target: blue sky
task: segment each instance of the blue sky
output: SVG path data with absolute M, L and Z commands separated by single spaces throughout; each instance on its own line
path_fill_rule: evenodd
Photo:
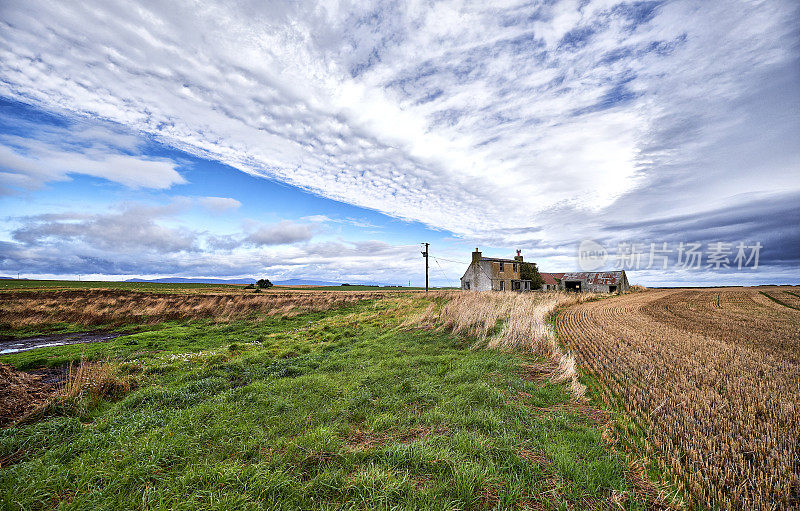
M 0 6 L 0 274 L 101 279 L 161 276 L 307 278 L 341 281 L 419 284 L 423 279 L 419 242 L 432 242 L 434 285 L 455 284 L 475 245 L 491 256 L 509 256 L 518 248 L 545 271 L 578 270 L 576 252 L 580 241 L 593 238 L 613 252 L 621 244 L 701 243 L 762 244 L 758 269 L 631 271 L 632 280 L 650 285 L 800 282 L 800 66 L 798 8 L 793 1 L 625 2 L 598 0 L 547 2 L 313 2 L 222 3 L 86 2 L 79 4 L 9 1 Z

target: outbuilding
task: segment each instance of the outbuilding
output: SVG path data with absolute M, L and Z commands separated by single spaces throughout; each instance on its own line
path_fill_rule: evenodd
M 630 287 L 625 271 L 619 271 L 595 272 L 581 272 L 565 273 L 560 280 L 560 289 L 568 291 L 585 292 L 611 293 L 628 291 Z

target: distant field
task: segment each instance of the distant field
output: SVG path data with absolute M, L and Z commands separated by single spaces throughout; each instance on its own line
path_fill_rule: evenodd
M 603 435 L 607 415 L 575 397 L 581 390 L 569 358 L 562 357 L 544 318 L 556 305 L 573 303 L 584 297 L 550 294 L 397 293 L 371 290 L 351 292 L 271 293 L 256 295 L 138 293 L 128 290 L 61 289 L 43 292 L 7 291 L 0 303 L 7 332 L 94 328 L 98 325 L 121 324 L 129 335 L 103 342 L 41 348 L 0 357 L 0 419 L 14 424 L 0 431 L 0 501 L 6 509 L 570 509 L 622 507 L 630 510 L 652 507 L 654 489 L 621 452 L 611 450 Z M 58 375 L 69 362 L 81 368 L 60 387 L 19 369 Z
M 244 292 L 244 285 L 189 283 L 150 283 L 128 282 L 96 281 L 37 280 L 0 279 L 0 290 L 49 289 L 116 289 L 140 291 L 157 292 L 196 291 L 209 290 L 219 292 Z
M 0 290 L 49 289 L 116 289 L 151 292 L 222 292 L 253 293 L 253 289 L 246 289 L 246 285 L 230 284 L 183 283 L 153 283 L 131 282 L 97 281 L 38 280 L 0 279 Z M 372 290 L 407 291 L 424 290 L 424 287 L 369 286 L 365 285 L 333 286 L 276 286 L 261 291 L 265 292 L 276 291 L 359 291 Z
M 378 286 L 359 285 L 339 286 L 286 286 L 278 285 L 273 288 L 277 290 L 285 290 L 289 289 L 294 290 L 309 290 L 332 291 L 353 291 L 376 290 L 399 291 L 415 291 L 424 290 L 424 287 L 412 287 Z M 431 290 L 438 289 L 454 289 L 452 288 L 430 288 Z

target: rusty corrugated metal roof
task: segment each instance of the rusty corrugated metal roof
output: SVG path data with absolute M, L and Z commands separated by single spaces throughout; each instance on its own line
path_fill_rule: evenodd
M 564 281 L 584 281 L 590 284 L 618 285 L 622 279 L 623 271 L 609 271 L 605 272 L 573 272 L 564 274 L 561 280 Z

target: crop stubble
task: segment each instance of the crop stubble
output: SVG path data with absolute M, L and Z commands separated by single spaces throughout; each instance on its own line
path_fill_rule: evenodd
M 648 455 L 660 460 L 661 468 L 672 475 L 691 497 L 695 507 L 718 505 L 723 508 L 789 509 L 800 506 L 800 422 L 796 413 L 800 410 L 800 312 L 770 300 L 756 288 L 725 288 L 702 290 L 656 290 L 576 305 L 559 313 L 556 325 L 565 343 L 572 349 L 580 365 L 600 381 L 602 397 L 608 403 L 621 402 L 625 414 L 644 427 Z M 767 293 L 785 296 L 784 289 L 768 288 Z

